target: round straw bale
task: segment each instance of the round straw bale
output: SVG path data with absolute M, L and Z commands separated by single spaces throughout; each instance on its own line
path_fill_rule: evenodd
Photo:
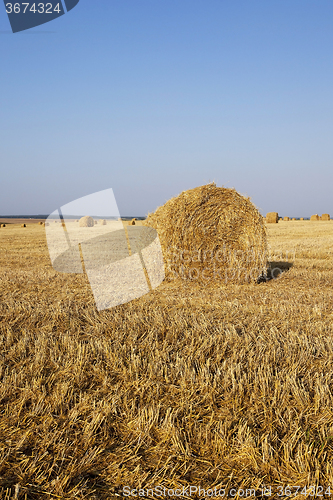
M 1 224 L 1 227 L 6 227 L 6 224 Z
M 318 214 L 314 214 L 316 215 L 312 215 L 310 218 L 310 221 L 316 221 L 320 220 L 319 216 Z
M 171 199 L 153 213 L 149 214 L 143 225 L 153 227 L 157 231 L 161 245 L 164 259 L 166 280 L 171 280 L 176 278 L 196 280 L 202 284 L 206 284 L 208 280 L 215 280 L 226 283 L 235 282 L 257 281 L 258 277 L 266 271 L 267 257 L 267 239 L 266 228 L 261 214 L 249 199 L 241 195 L 234 189 L 219 187 L 213 183 L 182 192 L 179 196 Z
M 79 222 L 78 218 L 77 220 L 76 218 L 75 222 Z
M 129 223 L 129 225 L 135 225 L 136 223 L 136 218 L 133 218 Z
M 22 224 L 21 225 L 22 228 L 26 227 L 26 224 L 24 223 Z
M 305 219 L 302 217 L 299 219 L 302 221 Z
M 101 225 L 107 225 L 107 223 L 105 219 L 100 219 L 100 221 L 99 221 Z
M 49 226 L 49 224 L 50 223 L 46 222 L 45 221 L 44 226 Z
M 94 220 L 94 224 L 97 225 L 98 223 L 98 221 L 96 220 Z
M 93 227 L 94 225 L 94 220 L 93 218 L 89 216 L 84 216 L 86 217 L 82 217 L 79 221 L 79 227 Z
M 328 214 L 322 214 L 321 220 L 322 219 L 324 221 L 330 221 L 330 215 Z
M 284 219 L 284 221 L 288 221 L 291 219 L 288 217 L 284 217 L 283 221 Z
M 296 221 L 296 218 L 292 218 L 292 221 Z
M 270 212 L 266 214 L 266 222 L 269 223 L 278 223 L 279 217 L 277 212 Z
M 39 224 L 40 225 L 44 225 L 44 222 L 40 221 Z

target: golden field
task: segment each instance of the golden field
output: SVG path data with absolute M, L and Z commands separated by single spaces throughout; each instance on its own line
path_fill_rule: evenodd
M 124 496 L 124 487 L 150 489 L 160 486 L 171 490 L 192 485 L 207 489 L 238 488 L 259 490 L 264 486 L 273 488 L 271 498 L 276 498 L 280 486 L 327 486 L 333 483 L 333 222 L 282 221 L 267 225 L 273 267 L 291 268 L 267 283 L 237 285 L 214 283 L 202 288 L 195 282 L 181 280 L 163 284 L 146 296 L 113 309 L 97 312 L 87 276 L 56 273 L 51 266 L 43 227 L 31 222 L 26 229 L 12 223 L 0 229 L 0 302 L 1 334 L 0 365 L 1 375 L 0 398 L 0 498 L 33 499 L 111 499 Z M 311 498 L 310 494 L 298 493 L 293 498 Z

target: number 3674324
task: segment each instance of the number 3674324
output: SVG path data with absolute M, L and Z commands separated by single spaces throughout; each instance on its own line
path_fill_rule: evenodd
M 24 14 L 29 12 L 42 14 L 44 13 L 48 14 L 48 13 L 52 14 L 54 12 L 60 14 L 62 10 L 58 2 L 54 7 L 52 3 L 45 3 L 47 4 L 41 3 L 6 3 L 6 11 L 8 14 L 15 13 L 22 13 Z

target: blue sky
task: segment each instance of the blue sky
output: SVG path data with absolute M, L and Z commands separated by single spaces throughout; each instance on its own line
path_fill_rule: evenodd
M 77 198 L 112 187 L 122 215 L 144 215 L 181 191 L 213 181 L 250 196 L 262 212 L 278 211 L 280 215 L 309 216 L 314 213 L 333 213 L 332 189 L 333 179 L 333 2 L 319 0 L 80 0 L 78 6 L 62 17 L 42 26 L 12 35 L 4 6 L 0 5 L 0 55 L 1 59 L 0 100 L 0 159 L 1 171 L 0 194 L 0 214 L 48 214 Z

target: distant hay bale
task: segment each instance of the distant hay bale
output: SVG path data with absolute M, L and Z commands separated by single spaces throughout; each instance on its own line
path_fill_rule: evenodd
M 22 228 L 26 227 L 26 224 L 24 223 L 22 224 L 21 225 Z
M 283 221 L 284 219 L 284 221 L 288 221 L 291 219 L 288 217 L 284 217 Z
M 75 222 L 79 222 L 78 218 L 77 220 L 76 218 Z
M 177 278 L 195 280 L 206 284 L 209 279 L 217 280 L 226 283 L 256 281 L 261 274 L 266 271 L 267 257 L 267 238 L 266 229 L 262 216 L 249 198 L 242 196 L 234 189 L 219 187 L 213 183 L 182 192 L 179 196 L 171 199 L 153 213 L 149 214 L 143 225 L 153 227 L 158 233 L 164 259 L 166 280 L 171 280 Z
M 305 219 L 302 217 L 299 219 L 302 221 Z
M 279 217 L 277 212 L 270 212 L 266 214 L 266 222 L 269 223 L 278 223 Z
M 6 227 L 6 224 L 1 224 L 1 227 Z
M 314 214 L 316 215 L 312 215 L 310 218 L 310 221 L 319 221 L 320 219 L 318 214 Z
M 101 225 L 107 225 L 107 223 L 105 219 L 100 219 L 100 221 L 99 221 Z
M 133 218 L 129 223 L 129 225 L 135 225 L 136 223 L 136 218 Z
M 292 218 L 292 221 L 296 221 L 296 218 Z
M 44 225 L 44 222 L 40 221 L 39 224 L 40 225 Z
M 49 226 L 49 224 L 50 223 L 46 222 L 45 221 L 44 226 Z
M 84 216 L 86 217 L 82 217 L 79 221 L 79 227 L 93 227 L 94 225 L 94 220 L 93 218 L 89 216 Z
M 323 221 L 330 221 L 330 215 L 328 214 L 322 214 L 322 217 L 321 217 Z
M 283 219 L 281 216 L 279 220 L 282 221 Z
M 94 223 L 96 226 L 98 223 L 98 221 L 95 220 Z

